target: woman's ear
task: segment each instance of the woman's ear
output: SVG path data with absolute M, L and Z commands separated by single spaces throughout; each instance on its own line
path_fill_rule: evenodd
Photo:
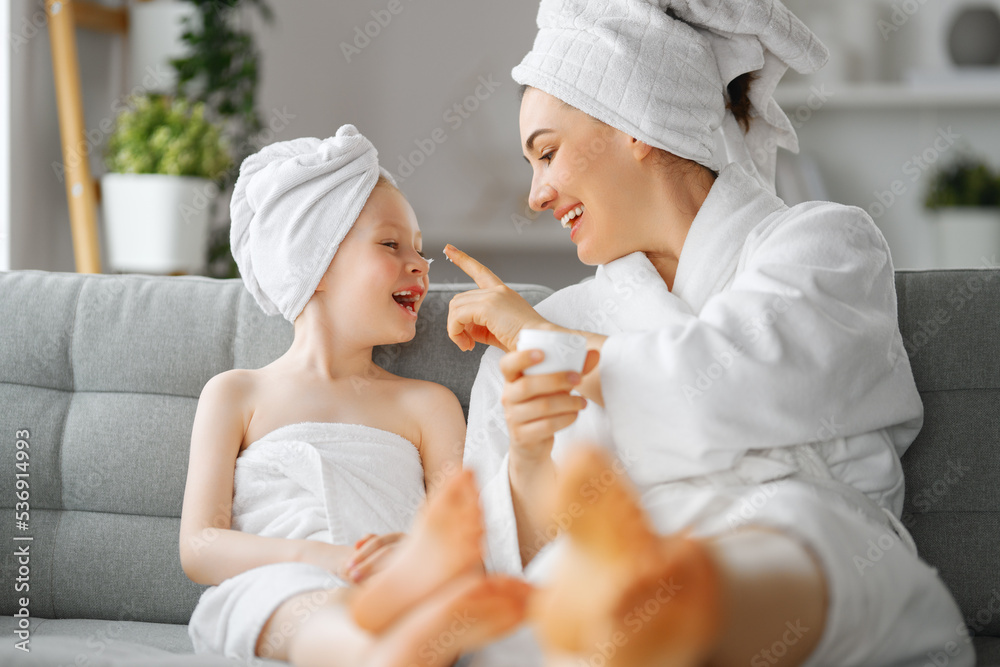
M 632 153 L 636 160 L 641 161 L 652 151 L 652 146 L 642 141 L 632 137 L 631 142 L 631 147 Z

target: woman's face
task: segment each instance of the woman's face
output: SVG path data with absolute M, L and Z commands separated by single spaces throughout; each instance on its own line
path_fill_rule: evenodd
M 411 340 L 416 332 L 417 315 L 428 287 L 428 261 L 423 257 L 421 235 L 414 212 L 400 192 L 391 186 L 379 185 L 374 188 L 357 220 L 340 245 L 317 290 L 335 317 L 349 317 L 349 330 L 368 344 L 386 344 Z
M 523 152 L 533 171 L 529 201 L 531 208 L 537 211 L 550 210 L 567 229 L 583 263 L 590 265 L 604 264 L 642 248 L 642 231 L 639 223 L 634 223 L 648 177 L 642 157 L 649 151 L 626 134 L 598 121 L 538 89 L 528 88 L 523 96 L 520 114 L 520 129 Z

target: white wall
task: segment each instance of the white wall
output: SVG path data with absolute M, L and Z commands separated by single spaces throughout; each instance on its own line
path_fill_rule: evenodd
M 560 286 L 593 272 L 577 263 L 572 244 L 550 215 L 533 222 L 525 200 L 530 173 L 518 149 L 517 90 L 508 73 L 533 43 L 537 0 L 511 0 L 507 2 L 438 0 L 365 0 L 331 3 L 321 0 L 271 0 L 277 22 L 263 27 L 251 12 L 250 24 L 258 36 L 263 68 L 258 100 L 266 123 L 279 130 L 267 139 L 279 140 L 302 136 L 330 136 L 342 123 L 353 123 L 374 141 L 386 166 L 397 175 L 410 173 L 402 159 L 421 163 L 401 185 L 420 218 L 428 249 L 440 249 L 448 241 L 477 253 L 487 251 L 501 275 Z M 74 266 L 65 192 L 52 168 L 61 158 L 47 25 L 42 25 L 13 54 L 12 160 L 18 167 L 12 175 L 12 267 L 72 271 Z M 96 133 L 102 120 L 110 116 L 112 102 L 125 91 L 120 40 L 113 36 L 77 31 L 87 128 Z M 16 25 L 42 11 L 42 0 L 12 0 L 11 11 Z M 340 43 L 350 44 L 367 27 L 378 34 L 347 60 Z M 435 280 L 456 280 L 462 277 L 443 261 L 435 267 Z M 96 176 L 104 171 L 98 153 L 91 154 L 91 166 Z M 452 108 L 464 104 L 461 116 Z M 520 216 L 517 228 L 511 216 Z
M 818 161 L 832 200 L 861 207 L 869 212 L 885 236 L 892 252 L 895 267 L 917 269 L 939 266 L 934 215 L 922 206 L 931 169 L 949 161 L 963 151 L 986 157 L 1000 166 L 1000 107 L 974 109 L 935 108 L 841 109 L 822 109 L 799 129 L 801 147 Z M 1000 247 L 991 252 L 983 249 L 987 256 L 1000 253 Z
M 563 286 L 593 272 L 576 261 L 574 247 L 549 214 L 535 217 L 525 208 L 530 172 L 519 153 L 517 89 L 508 73 L 533 43 L 536 0 L 354 0 L 271 0 L 277 21 L 269 27 L 250 17 L 263 57 L 258 103 L 266 121 L 275 123 L 271 141 L 303 136 L 329 136 L 343 123 L 354 123 L 373 140 L 385 165 L 396 174 L 407 174 L 411 158 L 421 163 L 401 185 L 417 212 L 432 257 L 448 241 L 481 257 L 505 279 Z M 64 188 L 52 172 L 52 164 L 61 161 L 47 29 L 41 29 L 22 49 L 11 51 L 12 111 L 11 238 L 12 268 L 74 269 Z M 803 148 L 816 156 L 834 200 L 870 207 L 875 190 L 889 186 L 910 154 L 925 149 L 939 125 L 954 124 L 973 145 L 1000 156 L 1000 135 L 995 128 L 996 107 L 973 111 L 865 110 L 829 107 L 817 112 L 799 129 Z M 78 32 L 88 128 L 95 128 L 111 114 L 111 104 L 125 89 L 118 38 Z M 931 267 L 934 242 L 930 224 L 920 209 L 916 185 L 880 221 L 899 267 Z M 898 73 L 899 65 L 878 48 L 870 53 L 880 64 L 862 67 L 869 76 L 885 77 Z M 41 6 L 41 0 L 11 0 L 12 33 Z M 455 268 L 442 260 L 432 268 L 435 281 L 463 279 Z M 856 10 L 870 0 L 847 0 L 871 37 L 870 15 Z M 352 45 L 366 27 L 376 36 Z M 453 104 L 468 105 L 465 119 L 455 114 Z M 803 5 L 831 7 L 815 0 L 796 0 Z M 361 50 L 345 57 L 342 43 Z M 100 157 L 93 155 L 92 167 L 101 174 Z
M 913 70 L 922 71 L 925 82 L 933 78 L 931 73 L 946 66 L 945 26 L 951 25 L 949 16 L 961 6 L 990 3 L 1000 8 L 999 0 L 941 0 L 929 3 L 905 3 L 894 0 L 785 0 L 832 50 L 828 66 L 810 78 L 790 73 L 785 79 L 805 87 L 821 85 L 826 101 L 817 100 L 807 108 L 794 104 L 783 105 L 798 127 L 801 149 L 816 160 L 832 200 L 865 208 L 873 217 L 889 243 L 896 268 L 930 268 L 940 265 L 935 216 L 922 206 L 931 172 L 964 152 L 980 156 L 1000 167 L 1000 70 L 971 84 L 954 72 L 938 77 L 936 85 L 911 85 L 906 82 Z
M 524 216 L 529 173 L 519 154 L 517 122 L 517 89 L 508 73 L 532 44 L 537 0 L 510 0 L 504 4 L 479 0 L 400 0 L 401 11 L 384 26 L 373 23 L 372 11 L 385 17 L 390 0 L 362 0 L 348 4 L 287 0 L 274 3 L 278 18 L 276 26 L 256 28 L 263 54 L 262 110 L 285 109 L 296 116 L 279 137 L 332 134 L 341 123 L 353 122 L 374 141 L 387 168 L 399 174 L 402 160 L 427 143 L 433 129 L 441 127 L 446 138 L 402 186 L 416 210 L 431 252 L 450 241 L 473 252 L 506 279 L 562 286 L 593 272 L 577 262 L 572 246 L 547 213 L 517 233 L 510 216 Z M 906 108 L 865 109 L 833 104 L 815 112 L 799 128 L 802 149 L 816 158 L 832 199 L 870 209 L 876 193 L 890 187 L 895 179 L 906 178 L 907 191 L 877 221 L 890 243 L 897 268 L 928 268 L 936 265 L 933 221 L 920 205 L 925 180 L 913 183 L 901 171 L 909 157 L 931 146 L 938 128 L 954 127 L 966 143 L 995 158 L 1000 157 L 1000 133 L 996 128 L 997 108 L 960 109 Z M 928 11 L 883 41 L 875 21 L 891 12 L 890 0 L 845 0 L 834 5 L 816 0 L 791 1 L 834 50 L 830 66 L 815 80 L 885 81 L 900 78 Z M 442 116 L 449 107 L 474 91 L 478 76 L 492 76 L 501 86 L 454 131 Z M 341 47 L 367 25 L 376 36 L 347 62 Z M 464 275 L 446 262 L 433 267 L 434 280 L 461 280 Z
M 10 49 L 6 43 L 4 48 L 0 49 L 0 271 L 10 270 L 10 98 Z M 11 35 L 11 8 L 8 4 L 0 8 L 0 35 Z
M 263 67 L 259 99 L 264 116 L 294 115 L 276 140 L 298 136 L 330 136 L 343 123 L 353 123 L 376 144 L 383 164 L 397 176 L 410 174 L 401 185 L 417 213 L 430 255 L 443 259 L 440 251 L 447 241 L 492 260 L 496 271 L 509 279 L 563 286 L 593 271 L 578 264 L 573 244 L 551 215 L 539 217 L 537 223 L 514 227 L 511 215 L 524 223 L 530 172 L 520 153 L 518 123 L 519 96 L 509 72 L 530 48 L 534 38 L 538 0 L 398 0 L 361 0 L 345 3 L 320 0 L 275 0 L 276 24 L 256 26 Z M 458 280 L 463 276 L 445 261 L 433 266 L 433 280 Z M 355 37 L 367 28 L 373 36 Z

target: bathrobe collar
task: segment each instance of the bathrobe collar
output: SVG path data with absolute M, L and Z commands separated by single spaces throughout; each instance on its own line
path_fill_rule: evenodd
M 700 311 L 710 296 L 722 290 L 732 279 L 751 231 L 770 215 L 786 208 L 782 200 L 764 188 L 737 163 L 732 163 L 722 170 L 695 218 L 684 243 L 672 292 L 687 303 L 695 313 Z
M 737 163 L 732 163 L 722 169 L 694 220 L 682 248 L 672 294 L 644 252 L 636 252 L 600 266 L 594 276 L 598 283 L 608 282 L 617 294 L 641 298 L 628 298 L 624 301 L 621 321 L 631 330 L 645 330 L 656 328 L 659 321 L 657 303 L 676 309 L 680 300 L 690 313 L 698 313 L 710 297 L 721 290 L 731 281 L 750 232 L 769 215 L 786 207 L 781 200 L 766 190 Z

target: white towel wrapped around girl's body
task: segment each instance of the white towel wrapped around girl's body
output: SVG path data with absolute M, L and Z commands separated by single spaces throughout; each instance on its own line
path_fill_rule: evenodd
M 368 533 L 382 534 L 408 531 L 425 497 L 424 473 L 418 449 L 409 440 L 389 431 L 357 424 L 306 422 L 280 426 L 246 447 L 236 461 L 231 528 L 266 537 L 316 540 L 349 546 Z M 278 563 L 249 570 L 203 592 L 189 624 L 189 634 L 197 652 L 219 652 L 232 657 L 252 655 L 254 644 L 268 618 L 281 603 L 302 592 L 348 586 L 346 582 L 318 566 L 299 563 Z

